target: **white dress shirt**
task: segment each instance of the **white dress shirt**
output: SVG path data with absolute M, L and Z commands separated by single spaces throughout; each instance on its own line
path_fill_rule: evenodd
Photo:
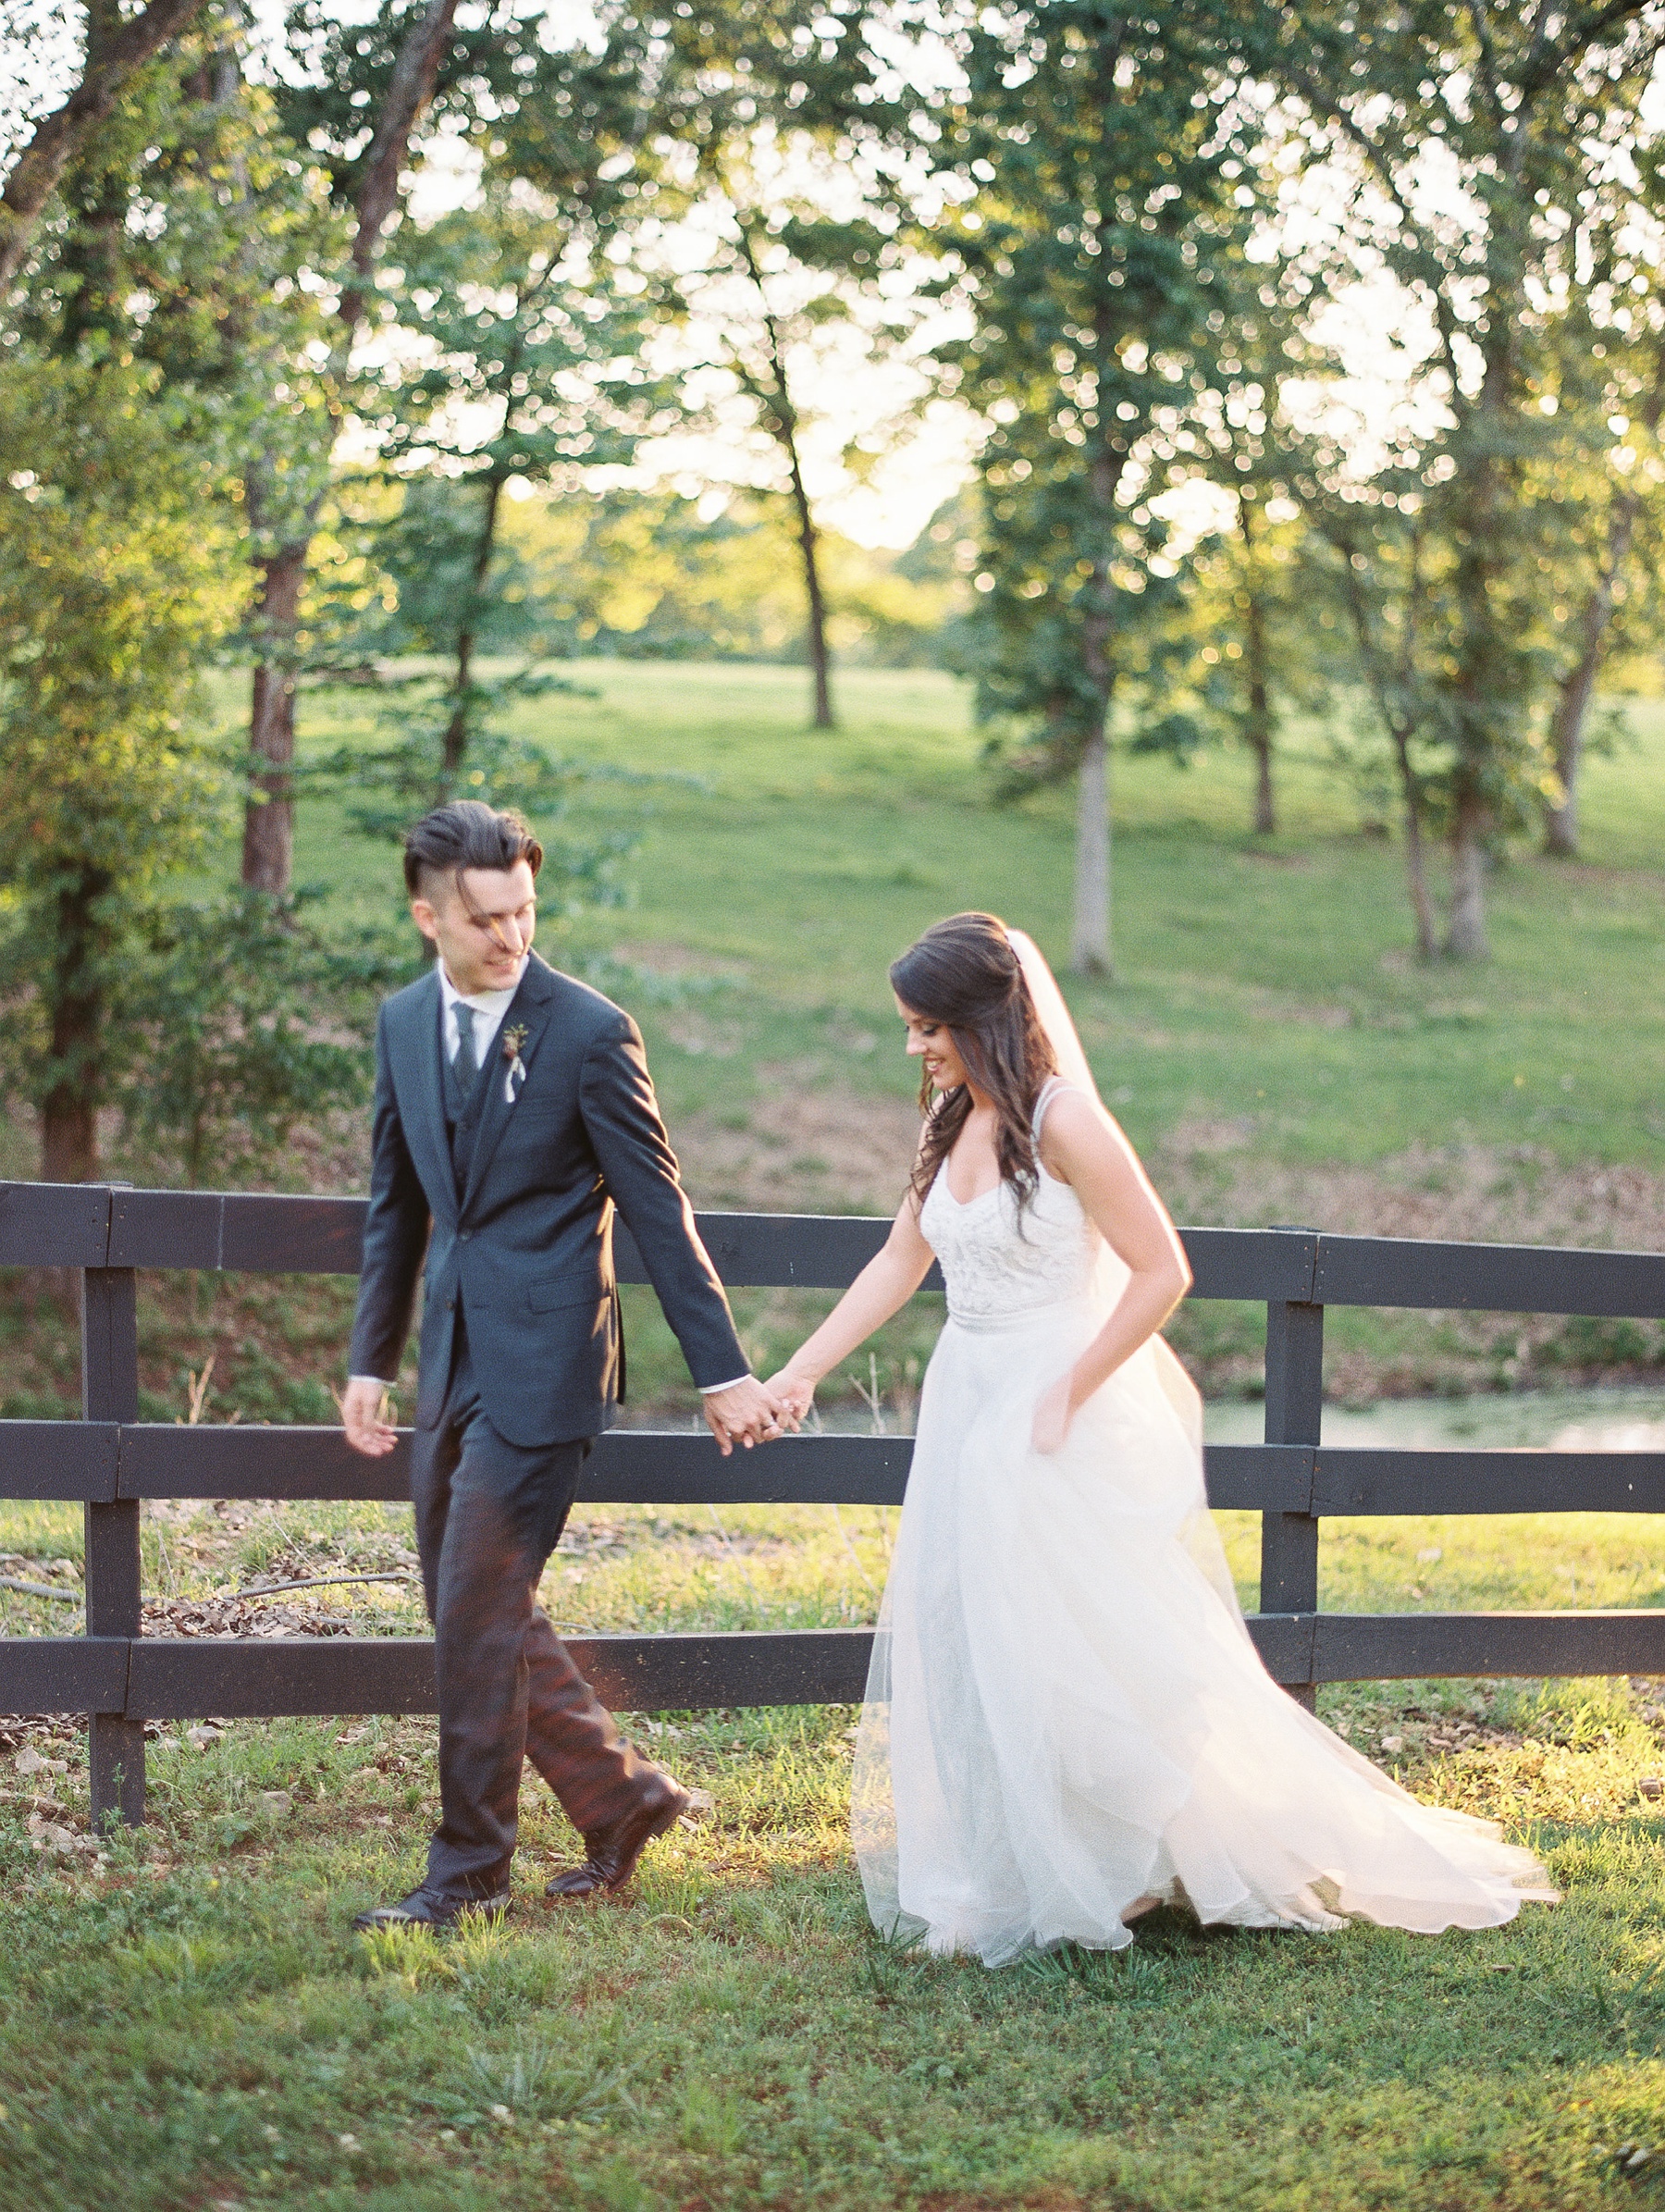
M 469 995 L 460 993 L 451 982 L 441 961 L 436 963 L 441 993 L 444 1045 L 448 1059 L 454 1061 L 459 1046 L 459 1031 L 455 1009 L 460 1002 L 474 1011 L 473 1040 L 476 1065 L 484 1069 L 492 1044 L 519 986 L 526 966 L 526 956 L 523 956 L 513 983 L 501 989 Z
M 514 982 L 507 987 L 478 994 L 461 994 L 451 982 L 441 960 L 436 961 L 442 1003 L 442 1037 L 448 1059 L 454 1061 L 461 1039 L 455 1010 L 460 1002 L 474 1011 L 473 1040 L 476 1066 L 484 1068 L 496 1037 L 524 973 L 527 956 L 523 956 Z M 750 1378 L 750 1371 L 718 1386 L 700 1386 L 701 1395 L 712 1395 Z M 350 1377 L 351 1381 L 376 1380 L 385 1389 L 393 1386 L 380 1378 Z

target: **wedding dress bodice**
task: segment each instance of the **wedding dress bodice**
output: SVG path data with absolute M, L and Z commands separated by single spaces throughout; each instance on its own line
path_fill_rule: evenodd
M 1014 1187 L 1005 1180 L 965 1205 L 955 1199 L 948 1186 L 948 1163 L 944 1161 L 920 1211 L 920 1231 L 938 1257 L 945 1279 L 950 1317 L 972 1326 L 1026 1315 L 1037 1309 L 1084 1297 L 1092 1288 L 1101 1241 L 1072 1189 L 1042 1170 L 1032 1203 L 1019 1210 Z
M 1018 1215 L 1017 1192 L 1005 1180 L 963 1206 L 949 1189 L 946 1158 L 919 1213 L 919 1232 L 942 1263 L 942 1277 L 948 1286 L 948 1314 L 957 1320 L 993 1320 L 1087 1295 L 1100 1239 L 1068 1183 L 1054 1183 L 1044 1167 L 1033 1199 Z

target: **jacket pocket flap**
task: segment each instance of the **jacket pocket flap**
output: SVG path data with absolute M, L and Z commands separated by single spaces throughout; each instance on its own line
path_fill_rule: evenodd
M 596 1287 L 585 1291 L 574 1291 L 570 1277 L 555 1277 L 534 1280 L 526 1287 L 525 1297 L 527 1304 L 535 1311 L 547 1312 L 569 1308 L 584 1308 L 595 1313 L 611 1298 L 610 1290 Z

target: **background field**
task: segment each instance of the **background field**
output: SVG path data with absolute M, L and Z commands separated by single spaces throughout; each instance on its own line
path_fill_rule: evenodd
M 868 1932 L 846 1847 L 848 1712 L 656 1716 L 641 1732 L 713 1805 L 653 1857 L 628 1904 L 546 1917 L 537 1891 L 574 1841 L 542 1788 L 530 1785 L 519 1904 L 505 1927 L 449 1943 L 355 1943 L 351 1911 L 414 1880 L 435 1802 L 429 1724 L 289 1722 L 158 1734 L 152 1829 L 95 1850 L 78 1738 L 50 1721 L 9 1727 L 0 1833 L 0 2210 L 234 2206 L 430 2212 L 520 2200 L 605 2212 L 758 2207 L 1313 2207 L 1576 2208 L 1652 2194 L 1665 2166 L 1665 1822 L 1637 1784 L 1665 1768 L 1659 1684 L 1399 1684 L 1326 1691 L 1320 1711 L 1422 1794 L 1493 1814 L 1548 1853 L 1569 1901 L 1485 1938 L 1204 1936 L 1166 1919 L 1116 1963 L 1069 1956 L 998 1974 L 901 1957 Z M 1492 883 L 1493 964 L 1423 970 L 1411 960 L 1398 859 L 1305 731 L 1283 763 L 1283 834 L 1256 845 L 1239 759 L 1117 766 L 1118 979 L 1070 992 L 1102 1081 L 1181 1219 L 1659 1246 L 1665 1225 L 1665 1049 L 1659 1015 L 1665 712 L 1640 706 L 1636 746 L 1589 772 L 1587 858 L 1574 868 L 1519 856 Z M 1071 830 L 1063 797 L 994 812 L 959 688 L 936 675 L 848 673 L 837 736 L 804 735 L 799 671 L 593 663 L 576 672 L 599 696 L 546 702 L 537 730 L 561 752 L 656 780 L 586 786 L 572 828 L 635 825 L 631 904 L 539 937 L 636 1011 L 697 1204 L 887 1210 L 905 1176 L 917 1118 L 883 976 L 891 956 L 939 913 L 989 905 L 1064 951 Z M 895 1516 L 732 1508 L 581 1514 L 550 1564 L 543 1597 L 562 1625 L 598 1629 L 839 1625 L 873 1617 Z M 421 1618 L 408 1580 L 248 1600 L 250 1582 L 412 1567 L 408 1514 L 391 1508 L 158 1505 L 145 1518 L 145 1592 L 162 1633 L 415 1633 Z M 1326 1524 L 1321 1600 L 1350 1610 L 1665 1603 L 1665 1542 L 1644 1516 Z M 145 1417 L 183 1418 L 194 1381 L 208 1419 L 328 1419 L 352 1286 L 157 1278 L 142 1286 Z M 1332 1398 L 1659 1378 L 1660 1328 L 1354 1314 L 1330 1319 Z M 68 1411 L 75 1385 L 69 1286 L 43 1273 L 9 1278 L 0 1315 L 6 1413 Z M 0 1590 L 0 1633 L 71 1632 L 80 1623 L 77 1509 L 0 1504 L 0 1573 L 57 1588 L 61 1600 Z M 923 1299 L 828 1394 L 832 1417 L 906 1425 L 939 1313 Z M 392 864 L 321 801 L 304 813 L 298 875 L 325 882 L 338 916 L 385 917 Z M 1257 1388 L 1259 1312 L 1211 1305 L 1181 1315 L 1175 1338 L 1217 1400 Z M 692 1418 L 674 1351 L 649 1299 L 632 1297 L 633 1418 Z M 283 1169 L 293 1183 L 362 1188 L 362 1131 L 346 1124 L 304 1133 Z M 749 1348 L 766 1366 L 825 1303 L 770 1292 L 735 1301 Z M 360 694 L 309 698 L 307 741 L 318 750 L 362 725 Z M 1232 1514 L 1224 1530 L 1246 1605 L 1256 1602 L 1255 1524 Z
M 1101 1081 L 1182 1222 L 1305 1222 L 1338 1231 L 1652 1246 L 1665 1225 L 1665 1029 L 1658 1016 L 1665 883 L 1665 705 L 1634 702 L 1631 743 L 1588 766 L 1585 859 L 1570 866 L 1520 851 L 1493 878 L 1491 964 L 1422 968 L 1411 958 L 1398 845 L 1373 833 L 1317 726 L 1296 731 L 1280 763 L 1281 835 L 1251 838 L 1247 756 L 1212 752 L 1187 772 L 1150 759 L 1116 763 L 1117 979 L 1069 990 Z M 580 785 L 564 834 L 625 829 L 640 840 L 621 871 L 629 904 L 571 922 L 546 915 L 541 949 L 601 983 L 637 1013 L 696 1203 L 779 1209 L 890 1211 L 906 1177 L 918 1120 L 884 972 L 893 956 L 935 916 L 976 904 L 1027 924 L 1057 959 L 1067 951 L 1072 827 L 1067 793 L 996 810 L 963 686 L 934 673 L 846 672 L 837 735 L 806 733 L 802 671 L 745 665 L 580 662 L 573 674 L 594 697 L 559 696 L 521 709 L 525 729 L 564 758 L 632 777 Z M 158 1288 L 146 1324 L 149 1410 L 172 1416 L 211 1352 L 219 1417 L 327 1418 L 347 1311 L 327 1286 Z M 1661 1371 L 1665 1336 L 1656 1328 L 1337 1313 L 1328 1332 L 1330 1388 L 1343 1401 Z M 315 799 L 302 809 L 297 875 L 323 885 L 335 918 L 380 926 L 395 909 L 393 855 L 347 828 L 339 804 Z M 70 1385 L 45 1283 L 6 1300 L 6 1405 L 15 1414 L 61 1403 Z M 1197 1306 L 1179 1316 L 1174 1336 L 1212 1395 L 1256 1389 L 1260 1320 L 1252 1310 Z M 650 1298 L 633 1298 L 630 1316 L 637 1412 L 658 1419 L 693 1411 L 679 1360 Z M 297 1187 L 363 1188 L 364 1131 L 357 1117 L 301 1134 L 282 1172 Z M 311 693 L 302 721 L 309 753 L 380 738 L 362 691 Z M 780 1295 L 737 1302 L 742 1328 L 759 1364 L 782 1357 L 820 1308 Z M 936 1320 L 927 1302 L 878 1346 L 877 1380 L 903 1415 Z M 832 1394 L 854 1414 L 872 1376 L 864 1359 Z M 13 1125 L 6 1165 L 29 1172 L 30 1132 Z M 241 693 L 226 678 L 217 703 L 230 729 Z

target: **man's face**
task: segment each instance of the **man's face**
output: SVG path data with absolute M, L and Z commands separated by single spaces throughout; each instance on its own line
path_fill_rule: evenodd
M 431 881 L 427 894 L 412 900 L 412 915 L 422 933 L 436 944 L 451 984 L 465 997 L 508 987 L 516 982 L 522 960 L 533 942 L 536 916 L 536 884 L 530 864 L 523 859 L 508 870 L 465 869 L 450 878 Z

